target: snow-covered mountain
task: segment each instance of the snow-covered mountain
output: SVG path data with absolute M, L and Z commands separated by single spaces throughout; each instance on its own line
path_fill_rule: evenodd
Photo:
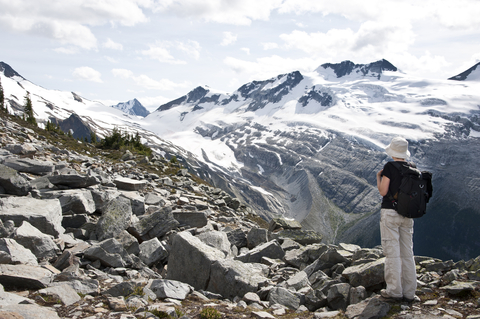
M 434 193 L 427 215 L 415 222 L 415 252 L 445 259 L 466 259 L 480 254 L 480 244 L 476 236 L 480 214 L 480 199 L 477 194 L 480 189 L 480 163 L 477 159 L 480 154 L 480 81 L 454 81 L 413 78 L 403 73 L 388 61 L 382 60 L 369 64 L 358 64 L 348 61 L 336 64 L 323 64 L 313 72 L 303 74 L 296 71 L 265 80 L 247 83 L 231 93 L 220 92 L 207 87 L 197 87 L 184 96 L 162 105 L 145 118 L 133 117 L 97 102 L 88 101 L 70 93 L 44 90 L 21 78 L 10 78 L 0 73 L 3 86 L 11 106 L 21 103 L 26 88 L 35 96 L 34 109 L 40 121 L 53 115 L 65 119 L 72 112 L 76 112 L 96 129 L 107 131 L 116 126 L 139 130 L 150 145 L 171 143 L 194 173 L 240 198 L 266 219 L 280 214 L 300 220 L 305 228 L 322 232 L 326 242 L 352 242 L 367 246 L 379 244 L 378 222 L 380 197 L 376 188 L 375 175 L 388 159 L 383 150 L 393 136 L 400 135 L 410 140 L 412 159 L 419 167 L 434 172 Z M 106 116 L 97 116 L 96 109 Z
M 449 80 L 466 81 L 480 81 L 480 62 L 479 62 L 467 70 L 453 77 L 449 78 Z
M 230 177 L 225 181 L 211 176 L 213 183 L 222 184 L 265 216 L 284 215 L 302 221 L 302 226 L 321 232 L 329 242 L 341 241 L 354 242 L 369 246 L 379 243 L 378 221 L 380 197 L 376 188 L 375 174 L 388 159 L 383 150 L 393 136 L 402 135 L 410 141 L 413 160 L 422 168 L 434 172 L 435 196 L 429 206 L 430 214 L 417 221 L 416 251 L 433 253 L 438 256 L 459 259 L 473 252 L 480 253 L 480 246 L 471 235 L 473 219 L 479 219 L 478 198 L 479 163 L 472 156 L 479 153 L 480 121 L 480 83 L 472 81 L 468 83 L 412 78 L 400 71 L 388 61 L 383 60 L 361 66 L 348 61 L 337 64 L 323 64 L 315 72 L 304 74 L 296 71 L 266 80 L 247 83 L 232 93 L 217 92 L 207 87 L 198 87 L 184 96 L 162 105 L 145 119 L 147 127 L 159 135 L 190 151 L 209 164 L 212 171 L 218 171 Z M 438 247 L 436 235 L 440 232 L 449 234 Z M 465 174 L 465 166 L 475 172 L 472 177 Z M 467 243 L 464 250 L 457 243 Z
M 128 114 L 133 115 L 144 117 L 149 115 L 150 113 L 136 98 L 135 99 L 125 102 L 118 103 L 117 105 L 111 106 Z

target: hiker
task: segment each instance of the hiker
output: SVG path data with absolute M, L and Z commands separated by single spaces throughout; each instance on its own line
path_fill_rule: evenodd
M 385 275 L 386 289 L 381 289 L 381 296 L 387 299 L 414 301 L 416 288 L 416 273 L 413 249 L 413 219 L 398 214 L 394 207 L 395 203 L 392 199 L 392 194 L 396 194 L 402 179 L 401 173 L 392 162 L 387 162 L 382 170 L 377 173 L 377 186 L 380 193 L 383 198 L 381 206 L 381 217 L 380 221 L 381 241 L 385 257 Z M 385 149 L 386 153 L 396 162 L 406 162 L 410 155 L 408 148 L 408 141 L 400 137 L 395 137 Z

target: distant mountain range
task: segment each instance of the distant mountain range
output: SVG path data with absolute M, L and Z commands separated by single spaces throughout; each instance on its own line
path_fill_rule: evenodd
M 21 102 L 27 90 L 31 92 L 38 123 L 52 117 L 64 119 L 76 112 L 100 137 L 116 126 L 126 130 L 138 130 L 146 143 L 163 155 L 175 154 L 191 172 L 240 198 L 257 213 L 267 219 L 279 215 L 298 219 L 305 228 L 321 232 L 327 242 L 352 242 L 369 248 L 380 243 L 378 226 L 380 202 L 375 175 L 388 159 L 383 150 L 393 136 L 400 135 L 409 140 L 412 159 L 419 167 L 434 172 L 434 196 L 429 204 L 427 215 L 415 221 L 415 253 L 447 259 L 467 259 L 480 255 L 480 244 L 477 239 L 477 230 L 480 219 L 480 163 L 477 159 L 480 154 L 480 94 L 474 71 L 455 81 L 410 78 L 385 59 L 368 64 L 356 64 L 350 61 L 323 64 L 311 74 L 295 71 L 265 80 L 248 82 L 227 95 L 206 87 L 197 87 L 185 95 L 162 105 L 142 119 L 82 98 L 73 93 L 44 90 L 18 76 L 9 78 L 5 73 L 0 73 L 9 108 L 17 113 L 21 111 Z

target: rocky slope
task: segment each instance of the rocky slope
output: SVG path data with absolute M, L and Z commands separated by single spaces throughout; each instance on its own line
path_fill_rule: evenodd
M 365 65 L 346 61 L 335 64 L 324 64 L 309 75 L 295 71 L 265 80 L 248 82 L 232 93 L 221 93 L 207 87 L 198 87 L 181 97 L 161 106 L 146 118 L 139 118 L 83 98 L 74 93 L 46 90 L 31 83 L 3 63 L 0 75 L 10 111 L 22 114 L 22 97 L 30 91 L 37 121 L 42 125 L 51 118 L 77 133 L 95 131 L 100 138 L 115 128 L 131 134 L 139 133 L 143 142 L 155 149 L 156 153 L 167 158 L 175 153 L 186 169 L 252 207 L 257 214 L 268 220 L 278 216 L 297 219 L 307 229 L 322 233 L 325 243 L 337 244 L 341 242 L 355 243 L 364 247 L 373 247 L 380 244 L 378 226 L 380 197 L 376 189 L 375 174 L 388 159 L 383 150 L 394 135 L 402 135 L 410 141 L 413 161 L 421 168 L 433 172 L 434 194 L 426 216 L 415 223 L 416 253 L 444 259 L 467 260 L 480 254 L 480 244 L 476 238 L 480 204 L 479 189 L 480 172 L 476 159 L 479 152 L 479 91 L 474 81 L 435 81 L 408 77 L 385 59 Z M 439 241 L 438 233 L 446 234 Z M 467 80 L 475 74 L 470 72 Z
M 59 139 L 42 130 L 25 128 L 5 115 L 0 121 L 0 283 L 5 290 L 0 291 L 0 315 L 4 318 L 174 318 L 382 318 L 480 318 L 480 257 L 461 262 L 443 261 L 429 257 L 416 256 L 418 275 L 418 300 L 413 302 L 385 300 L 377 295 L 383 285 L 383 255 L 380 247 L 366 248 L 349 244 L 324 244 L 321 234 L 302 229 L 298 222 L 282 218 L 274 219 L 267 226 L 255 217 L 255 212 L 220 189 L 203 184 L 179 165 L 160 157 L 140 158 L 126 151 L 120 161 L 109 160 L 105 151 L 101 152 L 88 144 L 76 142 L 75 150 L 64 148 Z

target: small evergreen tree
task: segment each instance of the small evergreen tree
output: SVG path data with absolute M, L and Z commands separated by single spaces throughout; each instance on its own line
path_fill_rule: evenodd
M 27 95 L 25 96 L 24 113 L 24 117 L 27 122 L 34 125 L 38 125 L 34 116 L 32 103 L 30 97 L 30 95 L 27 91 Z
M 96 144 L 97 142 L 97 137 L 95 131 L 91 131 L 90 134 L 90 141 L 92 144 Z

